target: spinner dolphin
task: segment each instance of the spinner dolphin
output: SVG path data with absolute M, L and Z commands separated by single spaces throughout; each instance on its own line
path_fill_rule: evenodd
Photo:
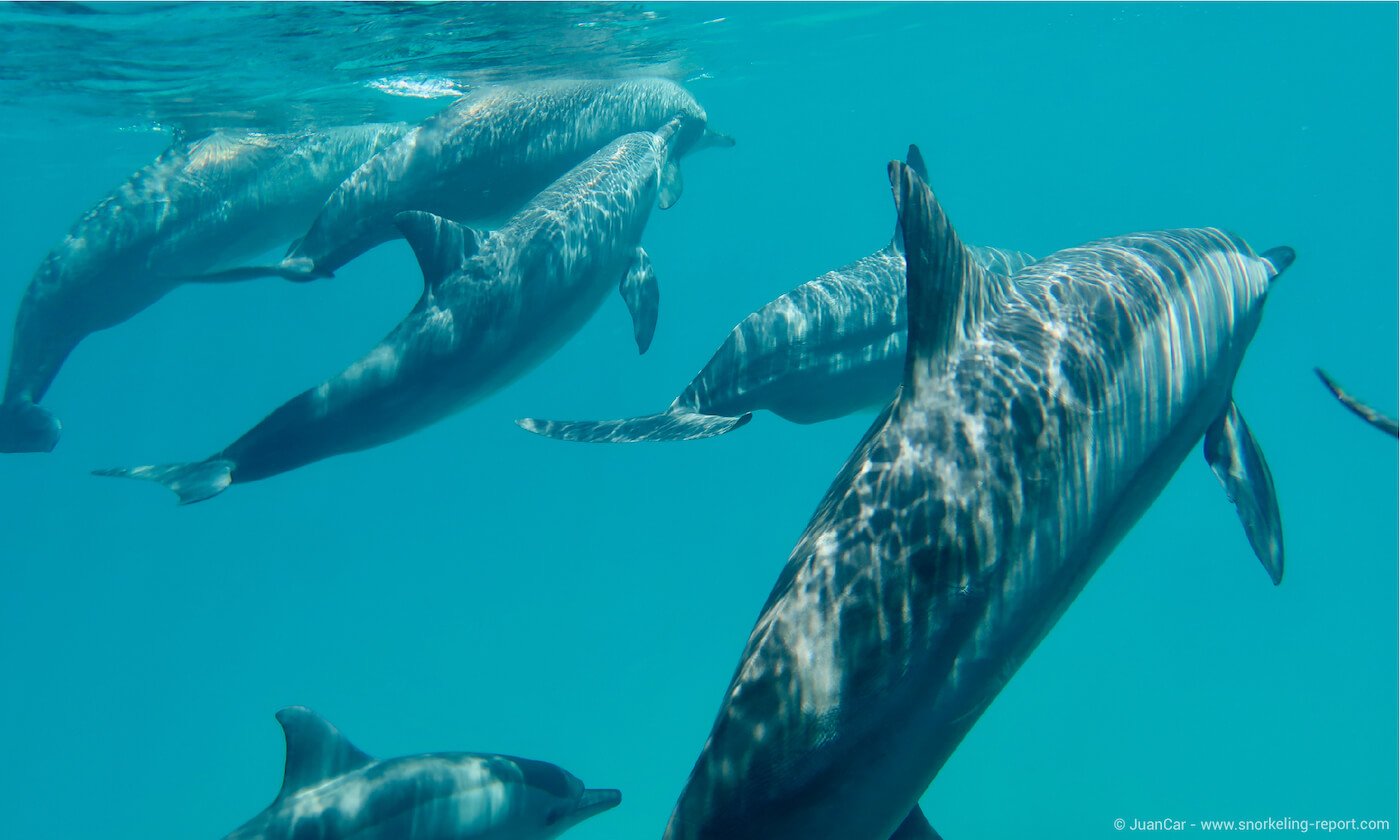
M 286 763 L 282 788 L 271 805 L 224 840 L 287 840 L 294 838 L 337 840 L 549 840 L 586 819 L 617 806 L 621 798 L 619 791 L 586 789 L 577 778 L 553 764 L 507 756 L 470 753 L 440 753 L 376 760 L 358 749 L 324 718 L 303 707 L 287 707 L 276 714 L 286 739 Z
M 552 354 L 592 316 L 611 287 L 618 287 L 632 313 L 638 350 L 646 350 L 657 319 L 657 282 L 648 256 L 638 243 L 683 130 L 683 119 L 674 119 L 658 132 L 638 132 L 616 139 L 546 189 L 500 229 L 486 234 L 426 213 L 401 213 L 396 220 L 420 261 L 425 283 L 423 294 L 411 313 L 367 355 L 336 377 L 288 401 L 234 443 L 202 462 L 104 470 L 96 474 L 157 481 L 177 493 L 182 504 L 210 498 L 231 484 L 263 479 L 327 457 L 384 444 L 451 415 L 516 380 Z
M 680 196 L 682 184 L 678 161 L 683 154 L 708 146 L 733 146 L 733 139 L 706 129 L 706 113 L 689 93 L 671 80 L 645 78 L 615 81 L 545 81 L 487 87 L 458 100 L 365 163 L 342 183 L 328 199 L 303 238 L 296 242 L 280 265 L 267 269 L 280 274 L 326 276 L 366 250 L 400 235 L 393 220 L 400 211 L 426 211 L 460 222 L 487 222 L 507 217 L 548 184 L 622 134 L 658 130 L 675 116 L 685 116 L 684 130 L 664 171 L 660 207 L 667 208 Z
M 754 411 L 766 409 L 790 421 L 808 425 L 885 404 L 898 386 L 905 356 L 906 310 L 904 301 L 905 263 L 899 230 L 885 248 L 797 287 L 752 313 L 736 326 L 700 372 L 665 411 L 653 415 L 610 421 L 559 421 L 528 418 L 515 421 L 525 430 L 561 440 L 612 443 L 691 440 L 724 434 L 746 424 Z M 1034 261 L 1030 256 L 1016 251 L 968 246 L 974 257 L 986 270 L 1006 276 Z M 922 174 L 925 166 L 916 148 L 910 147 L 909 165 Z
M 7 380 L 0 410 L 0 452 L 50 451 L 57 443 L 61 426 L 54 416 L 38 405 L 69 354 L 87 334 L 122 323 L 185 282 L 244 279 L 255 274 L 221 269 L 291 240 L 303 231 L 327 197 L 348 174 L 407 130 L 401 124 L 377 124 L 294 135 L 219 132 L 192 143 L 173 147 L 90 210 L 43 261 L 26 290 L 17 314 Z
M 890 175 L 906 241 L 909 336 L 902 385 L 838 474 L 796 547 L 757 620 L 709 737 L 668 823 L 667 840 L 878 840 L 923 830 L 917 800 L 969 730 L 1204 436 L 1206 458 L 1237 508 L 1249 541 L 1275 584 L 1284 572 L 1281 522 L 1269 470 L 1231 396 L 1232 385 L 1274 279 L 1294 260 L 1291 248 L 1256 254 L 1235 235 L 1211 228 L 1119 236 L 1053 254 L 1007 278 L 985 271 L 959 239 L 920 177 L 903 164 L 891 163 Z

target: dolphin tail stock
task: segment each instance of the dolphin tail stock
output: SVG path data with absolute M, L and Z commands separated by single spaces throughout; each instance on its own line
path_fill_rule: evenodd
M 723 435 L 748 423 L 752 417 L 752 412 L 736 417 L 703 414 L 682 409 L 673 404 L 667 411 L 652 415 L 619 420 L 601 421 L 556 421 L 528 418 L 515 420 L 518 426 L 535 434 L 560 440 L 599 443 L 621 443 L 695 440 Z
M 1344 406 L 1369 424 L 1394 437 L 1400 438 L 1400 426 L 1395 419 L 1382 414 L 1344 391 L 1331 377 L 1319 368 L 1314 368 L 1315 373 L 1334 397 Z
M 48 452 L 53 450 L 61 434 L 61 423 L 52 413 L 27 399 L 20 399 L 0 404 L 0 453 Z
M 206 500 L 221 493 L 232 483 L 232 474 L 235 464 L 231 461 L 220 459 L 211 459 L 202 462 L 167 464 L 96 470 L 91 474 L 101 476 L 140 479 L 159 483 L 176 493 L 179 498 L 178 504 L 183 505 Z

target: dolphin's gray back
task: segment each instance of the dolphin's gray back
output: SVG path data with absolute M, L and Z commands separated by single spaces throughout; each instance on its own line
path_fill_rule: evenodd
M 688 118 L 682 152 L 705 132 L 705 113 L 692 96 L 675 83 L 660 78 L 619 81 L 549 81 L 485 88 L 453 103 L 353 173 L 328 200 L 300 244 L 288 258 L 309 260 L 324 270 L 333 270 L 369 248 L 396 235 L 391 223 L 396 213 L 418 209 L 460 221 L 492 220 L 510 215 L 542 188 L 617 137 L 631 132 L 656 130 L 678 114 Z
M 1253 326 L 1269 273 L 1241 240 L 1208 228 L 1122 237 L 1055 254 L 997 285 L 984 313 L 939 365 L 911 357 L 902 392 L 876 421 L 833 483 L 782 573 L 749 639 L 716 724 L 673 817 L 671 839 L 822 836 L 838 793 L 863 798 L 872 812 L 901 819 L 969 729 L 1219 414 Z

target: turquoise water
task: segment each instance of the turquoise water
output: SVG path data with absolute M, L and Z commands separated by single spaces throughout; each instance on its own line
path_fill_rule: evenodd
M 569 838 L 658 838 L 704 739 L 756 613 L 819 498 L 873 416 L 866 413 L 804 428 L 765 414 L 727 437 L 678 445 L 580 446 L 527 435 L 515 417 L 616 418 L 663 409 L 741 317 L 794 286 L 882 247 L 894 225 L 884 163 L 920 143 L 941 201 L 966 240 L 1043 254 L 1102 236 L 1166 227 L 1227 226 L 1260 250 L 1287 243 L 1300 255 L 1275 292 L 1235 386 L 1236 399 L 1268 456 L 1282 504 L 1288 556 L 1283 585 L 1271 587 L 1210 470 L 1195 453 L 963 743 L 922 801 L 945 838 L 1114 837 L 1113 820 L 1388 820 L 1395 837 L 1397 806 L 1397 445 L 1341 409 L 1312 376 L 1316 364 L 1391 415 L 1397 406 L 1397 10 L 1395 5 L 713 5 L 640 7 L 270 6 L 0 8 L 0 160 L 0 323 L 9 324 L 34 267 L 80 215 L 183 131 L 228 125 L 289 129 L 353 119 L 419 118 L 482 80 L 645 71 L 682 80 L 738 145 L 687 159 L 683 201 L 653 215 L 644 239 L 662 287 L 662 317 L 650 352 L 638 359 L 624 305 L 613 298 L 557 356 L 489 401 L 395 444 L 326 461 L 183 508 L 162 487 L 89 477 L 91 468 L 205 457 L 285 400 L 344 368 L 399 320 L 421 292 L 418 267 L 403 242 L 384 244 L 323 282 L 185 286 L 130 321 L 83 342 L 44 401 L 65 423 L 53 454 L 4 456 L 0 466 L 0 793 L 7 837 L 221 837 L 268 804 L 281 782 L 282 736 L 271 714 L 286 704 L 311 705 L 375 756 L 450 749 L 501 752 L 556 762 L 593 786 L 621 788 L 623 805 L 576 828 Z

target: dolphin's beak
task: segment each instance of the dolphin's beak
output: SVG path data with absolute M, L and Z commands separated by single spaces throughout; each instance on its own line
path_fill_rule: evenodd
M 1284 272 L 1296 260 L 1296 253 L 1291 247 L 1282 246 L 1265 251 L 1260 257 L 1268 262 L 1273 267 L 1273 279 Z
M 621 803 L 621 794 L 619 790 L 611 789 L 588 789 L 583 791 L 575 807 L 574 814 L 576 819 L 583 820 L 613 808 Z

